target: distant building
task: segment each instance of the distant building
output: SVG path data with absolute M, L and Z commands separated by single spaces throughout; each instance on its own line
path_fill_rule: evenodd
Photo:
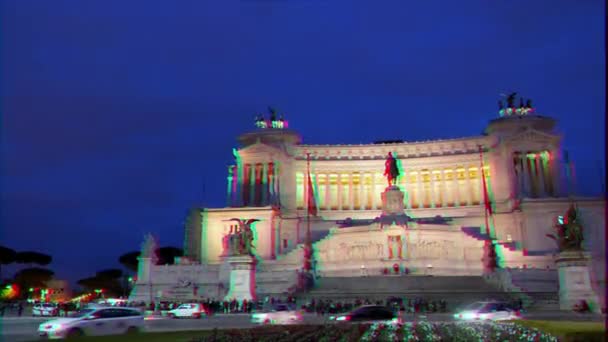
M 64 280 L 53 279 L 46 282 L 46 288 L 47 294 L 49 301 L 56 302 L 62 302 L 71 299 L 71 292 L 70 287 L 68 281 Z

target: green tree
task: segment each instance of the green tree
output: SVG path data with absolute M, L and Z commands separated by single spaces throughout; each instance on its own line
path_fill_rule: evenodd
M 173 265 L 175 261 L 175 257 L 179 257 L 183 256 L 183 250 L 180 248 L 169 246 L 165 246 L 167 247 L 163 247 L 159 248 L 158 253 L 159 259 L 157 264 L 159 265 L 163 265 L 167 264 L 169 265 Z
M 30 268 L 26 268 L 19 271 L 15 274 L 14 279 L 22 288 L 38 287 L 42 287 L 46 286 L 46 282 L 52 279 L 54 275 L 54 272 L 48 269 L 34 267 Z
M 3 280 L 2 275 L 2 265 L 8 265 L 13 263 L 16 261 L 16 257 L 17 253 L 16 251 L 10 248 L 2 246 L 0 246 L 0 282 Z
M 29 264 L 35 264 L 45 266 L 52 262 L 52 257 L 49 255 L 43 253 L 31 251 L 26 251 L 22 252 L 17 252 L 15 258 L 16 263 Z
M 126 269 L 133 272 L 137 272 L 138 266 L 138 257 L 139 257 L 141 253 L 137 251 L 132 251 L 134 252 L 129 252 L 124 254 L 119 257 L 119 263 L 123 265 Z

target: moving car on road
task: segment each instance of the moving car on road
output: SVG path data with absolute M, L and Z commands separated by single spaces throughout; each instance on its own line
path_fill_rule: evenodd
M 58 316 L 59 312 L 59 309 L 57 305 L 53 303 L 38 303 L 33 306 L 32 313 L 33 316 L 47 316 L 51 317 L 54 316 Z
M 189 303 L 187 304 L 183 304 L 175 309 L 168 311 L 167 315 L 171 318 L 182 318 L 186 317 L 191 318 L 200 318 L 204 315 L 206 315 L 206 313 L 203 305 L 198 303 Z
M 130 308 L 103 308 L 85 309 L 75 313 L 69 317 L 56 319 L 45 322 L 40 325 L 38 331 L 40 336 L 44 338 L 55 339 L 80 337 L 85 335 L 92 336 L 122 334 L 128 333 L 129 334 L 140 332 L 144 325 L 144 318 L 139 310 Z
M 471 304 L 458 313 L 454 314 L 454 318 L 457 320 L 468 321 L 475 321 L 490 320 L 495 321 L 508 320 L 512 320 L 521 318 L 520 312 L 514 309 L 508 303 L 493 301 L 486 302 L 476 302 Z
M 390 309 L 384 306 L 376 305 L 365 305 L 367 306 L 362 306 L 350 312 L 330 317 L 330 320 L 334 320 L 337 322 L 356 322 L 360 323 L 365 322 L 374 322 L 397 323 L 399 319 L 397 314 Z
M 251 321 L 252 323 L 261 324 L 291 324 L 298 323 L 302 322 L 303 318 L 301 313 L 295 310 L 291 310 L 288 305 L 284 304 L 278 304 L 269 310 L 265 310 L 262 312 L 252 314 Z

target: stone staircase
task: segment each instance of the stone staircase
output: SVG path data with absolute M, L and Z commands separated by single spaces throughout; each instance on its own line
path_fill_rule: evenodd
M 531 300 L 530 306 L 538 310 L 555 310 L 559 309 L 559 282 L 557 270 L 553 269 L 508 269 L 512 283 L 523 290 Z
M 405 275 L 396 275 L 394 276 L 343 277 L 325 277 L 317 279 L 314 289 L 301 296 L 310 299 L 314 298 L 321 299 L 348 300 L 358 298 L 364 298 L 378 300 L 383 300 L 392 296 L 410 298 L 424 298 L 428 300 L 439 300 L 443 299 L 449 302 L 451 307 L 472 302 L 492 299 L 499 300 L 510 299 L 508 295 L 500 290 L 480 276 L 427 276 Z
M 256 274 L 256 292 L 258 296 L 282 296 L 287 293 L 291 293 L 297 288 L 299 280 L 298 271 L 302 268 L 304 261 L 304 244 L 299 244 L 288 253 L 281 255 L 275 260 L 268 260 L 258 264 Z

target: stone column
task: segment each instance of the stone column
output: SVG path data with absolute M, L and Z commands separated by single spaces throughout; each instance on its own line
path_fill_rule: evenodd
M 545 178 L 544 173 L 545 167 L 542 156 L 540 153 L 536 153 L 535 156 L 536 172 L 537 170 L 536 175 L 539 191 L 539 196 L 544 197 L 546 196 L 547 192 L 547 190 L 545 186 Z
M 418 208 L 424 208 L 424 192 L 422 180 L 422 170 L 418 168 L 417 173 L 417 185 L 416 183 L 417 190 L 417 194 Z
M 262 185 L 262 164 L 258 163 L 256 163 L 253 171 L 254 181 L 252 185 L 253 191 L 253 197 L 252 195 L 253 200 L 252 202 L 255 207 L 260 206 L 261 204 L 262 199 L 261 195 L 262 195 L 261 191 Z
M 276 205 L 275 201 L 274 184 L 275 179 L 274 172 L 274 166 L 272 162 L 268 163 L 268 192 L 269 204 L 272 205 Z
M 264 163 L 262 167 L 261 186 L 261 192 L 262 190 L 261 199 L 261 206 L 265 206 L 269 204 L 268 195 L 269 190 L 268 163 Z
M 326 186 L 325 197 L 325 204 L 326 210 L 331 210 L 331 204 L 330 185 L 330 178 L 331 172 L 327 172 L 329 173 L 326 173 L 326 181 L 325 188 Z
M 529 186 L 527 166 L 527 158 L 525 154 L 526 153 L 520 153 L 519 157 L 519 162 L 520 186 L 521 190 L 520 193 L 520 197 L 529 197 Z
M 558 163 L 557 152 L 553 150 L 548 152 L 547 178 L 549 187 L 549 196 L 557 197 L 559 193 L 559 172 L 557 172 Z
M 453 193 L 454 205 L 455 207 L 459 207 L 461 205 L 460 201 L 461 195 L 460 197 L 460 192 L 459 185 L 457 167 L 452 169 L 452 173 L 453 177 L 452 181 L 453 183 Z
M 348 195 L 349 200 L 349 204 L 348 209 L 353 210 L 355 205 L 354 202 L 354 191 L 353 178 L 353 174 L 351 171 L 348 175 L 348 181 L 349 187 L 348 185 L 349 192 L 348 190 L 349 196 Z
M 338 210 L 342 210 L 344 204 L 342 200 L 342 174 L 338 172 L 337 175 L 336 182 L 337 180 L 337 206 Z
M 410 182 L 408 178 L 409 172 L 403 169 L 403 173 L 402 178 L 404 181 L 403 190 L 405 194 L 404 199 L 404 204 L 407 209 L 411 209 L 412 205 L 411 200 L 411 186 Z
M 245 206 L 249 206 L 250 204 L 250 197 L 251 189 L 250 185 L 251 181 L 251 165 L 249 164 L 243 164 L 243 171 L 242 169 L 243 177 L 240 179 L 243 179 L 242 186 L 242 205 Z
M 442 191 L 444 195 L 442 197 L 442 207 L 446 208 L 447 206 L 448 208 L 448 189 L 445 169 L 441 169 L 441 178 L 440 191 Z
M 525 176 L 527 191 L 529 197 L 535 197 L 536 195 L 532 166 L 533 164 L 531 160 L 531 157 L 526 152 L 524 163 L 525 161 Z
M 359 185 L 358 189 L 359 193 L 359 210 L 365 210 L 365 206 L 364 189 L 364 178 L 365 172 L 361 171 L 363 172 L 359 172 Z
M 475 182 L 479 182 L 480 180 L 479 174 L 476 179 L 470 177 L 470 172 L 469 167 L 467 167 L 465 173 L 467 177 L 468 183 L 467 189 L 468 194 L 467 195 L 468 201 L 468 205 L 470 206 L 474 205 L 475 199 L 475 185 L 474 187 Z
M 372 172 L 371 175 L 371 187 L 372 209 L 373 210 L 377 209 L 378 206 L 376 192 L 376 176 L 375 172 Z
M 430 200 L 430 207 L 435 209 L 437 200 L 437 195 L 435 192 L 435 183 L 433 170 L 429 170 L 429 176 Z

